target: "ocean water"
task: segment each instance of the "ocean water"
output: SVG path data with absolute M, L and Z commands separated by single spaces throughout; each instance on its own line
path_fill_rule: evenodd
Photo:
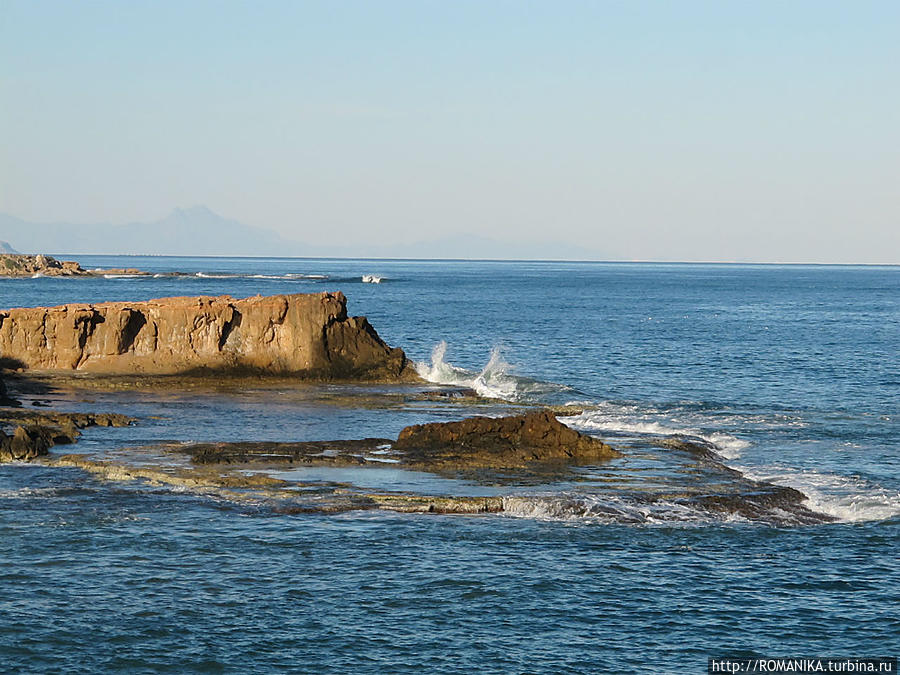
M 506 412 L 521 404 L 577 404 L 584 412 L 562 420 L 623 450 L 623 458 L 560 476 L 440 476 L 390 467 L 299 470 L 292 478 L 321 486 L 320 501 L 334 483 L 372 490 L 503 497 L 506 514 L 460 516 L 353 510 L 327 515 L 299 497 L 303 509 L 139 482 L 104 481 L 73 468 L 0 464 L 0 672 L 276 672 L 505 673 L 704 672 L 712 656 L 898 656 L 900 646 L 900 268 L 893 267 L 187 258 L 81 257 L 86 267 L 138 267 L 159 276 L 85 279 L 0 279 L 0 307 L 206 294 L 248 295 L 342 290 L 353 314 L 366 315 L 388 344 L 404 348 L 427 381 L 470 387 L 496 400 L 475 410 L 449 401 L 415 401 L 402 386 L 248 386 L 220 391 L 49 392 L 40 399 L 60 410 L 126 411 L 139 421 L 127 429 L 89 429 L 72 451 L 137 462 L 150 444 L 213 440 L 312 440 L 393 436 L 408 424 Z M 704 446 L 701 454 L 658 447 L 673 434 Z M 808 497 L 800 510 L 777 498 L 779 486 L 793 487 Z

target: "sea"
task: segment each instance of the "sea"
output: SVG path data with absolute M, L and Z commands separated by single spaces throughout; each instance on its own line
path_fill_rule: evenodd
M 138 422 L 125 429 L 87 429 L 77 445 L 53 450 L 163 462 L 143 450 L 164 442 L 392 438 L 408 424 L 506 414 L 538 405 L 570 406 L 581 412 L 560 420 L 619 449 L 624 456 L 600 465 L 574 467 L 569 475 L 455 476 L 406 471 L 385 463 L 357 468 L 301 468 L 283 472 L 314 491 L 298 495 L 298 508 L 148 481 L 107 481 L 79 469 L 20 463 L 0 465 L 0 673 L 706 673 L 712 658 L 897 657 L 900 648 L 900 266 L 610 263 L 82 256 L 84 268 L 141 268 L 148 276 L 0 279 L 0 308 L 192 295 L 232 295 L 343 291 L 351 315 L 365 315 L 387 343 L 405 349 L 426 385 L 240 384 L 213 390 L 53 390 L 23 398 L 24 406 L 130 413 Z M 463 515 L 320 508 L 337 487 L 346 490 L 503 497 L 504 513 Z M 470 388 L 486 398 L 482 404 L 408 395 L 417 387 L 439 391 Z M 782 487 L 802 492 L 802 508 L 780 497 Z M 704 450 L 693 452 L 661 442 L 674 437 Z

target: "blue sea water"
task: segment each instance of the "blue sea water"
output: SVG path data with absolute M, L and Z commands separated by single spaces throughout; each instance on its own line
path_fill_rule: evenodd
M 352 511 L 339 514 L 295 513 L 182 489 L 100 480 L 78 470 L 26 465 L 0 465 L 0 672 L 381 672 L 500 673 L 705 672 L 709 656 L 898 656 L 900 641 L 900 268 L 893 267 L 187 258 L 82 257 L 85 267 L 138 267 L 158 277 L 1 279 L 0 308 L 203 294 L 247 295 L 342 290 L 353 314 L 366 315 L 387 343 L 404 348 L 426 378 L 521 403 L 578 404 L 585 411 L 565 423 L 621 448 L 626 456 L 605 466 L 582 467 L 571 482 L 488 484 L 390 469 L 305 478 L 432 494 L 494 494 L 507 496 L 505 515 L 459 516 Z M 218 392 L 59 392 L 48 396 L 54 408 L 122 411 L 139 417 L 133 428 L 87 430 L 76 451 L 110 453 L 158 441 L 393 437 L 406 424 L 465 417 L 472 412 L 450 404 L 355 405 L 319 395 L 348 393 L 339 387 Z M 752 488 L 725 470 L 803 491 L 809 508 L 834 520 L 812 525 L 780 512 L 706 508 L 705 496 L 752 498 Z M 721 464 L 661 451 L 654 441 L 676 433 L 713 444 Z

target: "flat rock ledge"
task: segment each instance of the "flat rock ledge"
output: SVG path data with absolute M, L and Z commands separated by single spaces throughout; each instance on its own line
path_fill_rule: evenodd
M 172 451 L 189 454 L 195 464 L 232 463 L 284 463 L 312 465 L 383 465 L 386 461 L 396 466 L 431 471 L 445 471 L 475 469 L 521 469 L 537 464 L 563 464 L 605 461 L 622 455 L 598 439 L 587 436 L 565 426 L 550 411 L 538 411 L 527 414 L 499 418 L 473 417 L 461 421 L 410 426 L 401 431 L 396 441 L 380 438 L 353 440 L 286 443 L 264 442 L 205 443 L 174 447 Z
M 323 380 L 374 380 L 389 381 L 418 379 L 403 350 L 387 346 L 364 317 L 348 317 L 343 293 L 329 293 L 258 296 L 236 300 L 228 296 L 171 297 L 139 302 L 114 302 L 0 310 L 0 353 L 4 367 L 48 373 L 73 373 L 109 376 L 193 375 L 198 377 L 223 374 L 274 375 Z

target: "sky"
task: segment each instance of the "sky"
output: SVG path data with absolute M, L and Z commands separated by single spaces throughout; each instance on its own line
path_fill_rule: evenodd
M 0 0 L 0 211 L 34 222 L 151 222 L 176 208 L 201 204 L 225 216 L 319 246 L 332 242 L 390 249 L 394 244 L 476 236 L 539 252 L 562 245 L 586 259 L 900 263 L 900 3 L 807 1 L 533 2 L 522 0 L 257 2 Z

